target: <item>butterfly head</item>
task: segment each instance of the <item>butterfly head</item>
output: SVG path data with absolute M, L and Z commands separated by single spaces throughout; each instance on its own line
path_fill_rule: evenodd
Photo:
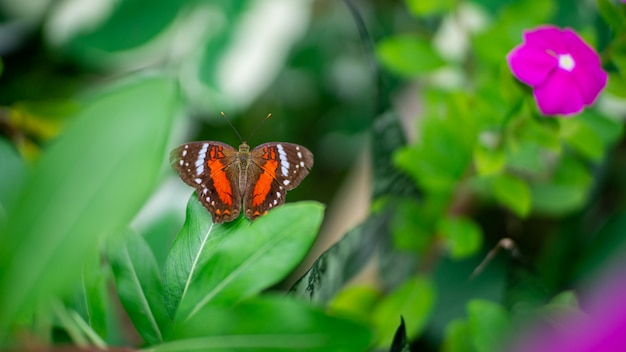
M 250 150 L 250 148 L 248 144 L 247 144 L 244 140 L 240 146 L 239 144 L 239 149 L 238 147 L 240 153 L 248 153 Z

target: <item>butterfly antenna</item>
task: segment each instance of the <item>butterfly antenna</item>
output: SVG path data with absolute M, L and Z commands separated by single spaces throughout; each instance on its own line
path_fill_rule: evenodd
M 244 143 L 244 141 L 241 136 L 237 130 L 230 121 L 227 117 L 224 112 L 221 112 L 221 114 L 225 119 L 234 131 L 242 143 Z
M 268 114 L 265 118 L 255 129 L 250 135 L 248 139 L 249 141 L 252 137 L 266 121 L 270 118 L 272 114 L 270 113 L 268 113 Z

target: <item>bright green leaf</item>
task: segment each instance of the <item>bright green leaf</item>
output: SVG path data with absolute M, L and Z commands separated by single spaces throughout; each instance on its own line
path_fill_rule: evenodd
M 473 344 L 477 352 L 489 352 L 498 351 L 499 346 L 504 340 L 511 325 L 509 314 L 502 306 L 492 302 L 481 300 L 472 300 L 467 304 L 469 326 Z
M 128 223 L 143 204 L 153 190 L 161 168 L 166 158 L 165 146 L 178 105 L 177 88 L 173 80 L 161 77 L 143 77 L 138 80 L 116 86 L 90 100 L 69 127 L 44 152 L 28 174 L 14 206 L 8 209 L 7 225 L 0 229 L 0 330 L 14 320 L 17 315 L 34 306 L 36 300 L 73 287 L 78 281 L 82 263 L 95 249 L 100 239 Z
M 378 332 L 378 346 L 388 346 L 392 343 L 397 327 L 398 322 L 401 316 L 405 318 L 407 335 L 410 339 L 418 336 L 425 327 L 429 317 L 433 309 L 435 301 L 435 289 L 431 282 L 427 279 L 422 277 L 414 277 L 405 282 L 381 300 L 372 313 L 373 324 Z
M 475 352 L 476 350 L 473 345 L 469 322 L 464 319 L 455 319 L 446 325 L 445 336 L 442 348 L 442 352 Z
M 198 271 L 202 268 L 208 259 L 207 254 L 209 247 L 217 246 L 232 233 L 243 228 L 247 223 L 243 218 L 233 222 L 217 225 L 212 222 L 210 215 L 198 200 L 195 193 L 188 200 L 185 223 L 179 232 L 167 256 L 163 276 L 165 301 L 169 314 L 172 319 L 176 316 L 176 311 L 180 302 L 186 295 L 193 279 L 198 275 Z
M 608 83 L 606 87 L 605 91 L 620 98 L 626 98 L 626 77 L 617 73 L 609 73 Z M 617 65 L 618 60 L 625 69 L 624 71 L 626 74 L 626 57 L 622 58 L 623 57 L 613 57 L 612 61 Z
M 474 254 L 481 249 L 483 234 L 481 228 L 469 218 L 442 218 L 438 225 L 438 231 L 444 240 L 446 246 L 450 252 L 450 256 L 454 259 L 463 259 Z
M 354 317 L 356 319 L 366 321 L 373 306 L 380 295 L 380 291 L 371 286 L 363 285 L 352 285 L 346 287 L 337 294 L 328 306 L 328 311 L 338 315 Z
M 427 1 L 417 0 L 406 0 L 406 4 L 410 12 L 415 16 L 419 17 L 444 13 L 452 9 L 454 4 L 453 0 Z
M 175 322 L 185 322 L 195 315 L 205 306 L 219 304 L 232 304 L 253 295 L 283 279 L 305 256 L 315 239 L 322 220 L 323 208 L 320 204 L 313 202 L 301 202 L 283 205 L 252 222 L 244 219 L 233 225 L 214 225 L 218 226 L 236 226 L 236 230 L 226 236 L 222 233 L 218 244 L 213 244 L 205 249 L 203 254 L 207 259 L 189 285 L 186 295 L 182 297 Z M 206 234 L 202 232 L 195 235 L 200 236 Z
M 502 170 L 504 166 L 506 161 L 505 154 L 502 150 L 498 149 L 491 149 L 484 146 L 478 143 L 474 149 L 473 159 L 476 166 L 477 171 L 479 175 L 490 175 L 498 173 Z
M 525 217 L 530 212 L 531 206 L 531 194 L 528 185 L 522 180 L 516 177 L 509 175 L 504 174 L 493 177 L 492 184 L 493 193 L 497 201 L 521 217 Z
M 435 70 L 443 66 L 445 62 L 434 49 L 431 41 L 407 35 L 397 35 L 385 39 L 378 43 L 376 50 L 377 56 L 384 66 L 393 72 L 400 75 L 408 77 L 418 76 Z
M 221 306 L 207 305 L 189 320 L 176 326 L 169 342 L 155 347 L 154 352 L 193 351 L 236 351 L 240 350 L 259 351 L 364 351 L 372 343 L 372 334 L 366 327 L 351 321 L 329 316 L 320 309 L 312 307 L 309 304 L 283 296 L 281 297 L 259 297 L 242 302 L 234 306 Z
M 111 240 L 108 249 L 108 255 L 115 278 L 117 292 L 121 302 L 138 332 L 147 343 L 152 345 L 163 342 L 164 333 L 170 328 L 170 321 L 165 306 L 160 272 L 150 248 L 142 237 L 134 231 L 126 231 Z

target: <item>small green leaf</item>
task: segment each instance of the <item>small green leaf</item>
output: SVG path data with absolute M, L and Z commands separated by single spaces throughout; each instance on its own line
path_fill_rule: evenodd
M 389 352 L 410 352 L 410 347 L 408 339 L 406 333 L 406 328 L 405 323 L 403 317 L 401 317 L 401 322 L 397 329 L 393 339 L 391 347 Z
M 189 320 L 176 326 L 175 330 L 169 338 L 170 342 L 154 348 L 154 352 L 189 351 L 289 351 L 365 351 L 372 341 L 372 334 L 366 327 L 351 321 L 329 316 L 321 310 L 301 301 L 283 297 L 257 297 L 240 303 L 234 306 L 222 306 L 206 305 Z
M 505 154 L 502 150 L 498 149 L 494 149 L 488 148 L 478 143 L 474 149 L 474 153 L 473 157 L 476 168 L 479 175 L 490 175 L 498 173 L 502 170 L 504 166 L 506 161 Z
M 626 98 L 626 77 L 616 72 L 614 73 L 609 73 L 608 83 L 606 87 L 605 91 L 620 98 Z M 612 61 L 617 67 L 619 62 L 619 64 L 624 67 L 624 74 L 626 74 L 626 58 L 616 57 L 612 57 Z
M 492 180 L 492 187 L 493 193 L 498 202 L 512 211 L 521 217 L 525 217 L 530 212 L 531 206 L 531 194 L 528 185 L 522 180 L 516 177 L 509 175 L 503 174 L 495 176 Z
M 159 270 L 150 248 L 142 237 L 134 231 L 126 231 L 111 240 L 108 249 L 108 255 L 114 275 L 118 294 L 121 302 L 138 332 L 147 343 L 153 345 L 163 342 L 164 333 L 170 328 L 170 321 L 165 306 L 163 296 L 163 289 Z
M 170 133 L 172 119 L 178 108 L 177 86 L 171 78 L 150 76 L 123 83 L 91 98 L 65 131 L 45 151 L 29 171 L 14 205 L 7 211 L 7 223 L 0 228 L 0 332 L 20 314 L 31 310 L 38 298 L 44 299 L 54 293 L 67 292 L 79 281 L 82 264 L 95 249 L 101 239 L 129 223 L 153 190 L 166 157 L 165 146 Z
M 233 225 L 238 229 L 226 236 L 223 232 L 217 242 L 206 248 L 203 254 L 207 259 L 189 285 L 186 296 L 182 297 L 175 321 L 182 322 L 189 320 L 207 305 L 224 304 L 232 304 L 253 295 L 283 279 L 305 256 L 315 239 L 322 220 L 323 208 L 320 204 L 313 202 L 298 202 L 284 205 L 273 210 L 253 222 L 243 219 Z M 203 236 L 202 232 L 196 236 Z
M 504 341 L 511 324 L 508 312 L 501 306 L 492 302 L 481 300 L 472 300 L 467 304 L 469 326 L 473 344 L 477 352 L 487 352 L 498 351 L 501 343 Z
M 431 282 L 427 279 L 422 277 L 414 277 L 405 282 L 388 295 L 381 300 L 372 313 L 373 324 L 378 332 L 378 346 L 382 347 L 391 345 L 397 328 L 397 322 L 400 317 L 404 317 L 406 324 L 407 335 L 410 339 L 418 336 L 424 328 L 433 309 L 435 301 L 435 289 Z
M 444 13 L 451 10 L 455 4 L 453 0 L 428 1 L 418 0 L 406 0 L 406 3 L 409 10 L 414 16 L 419 17 L 438 14 Z
M 375 288 L 371 286 L 361 285 L 350 285 L 341 290 L 328 305 L 328 311 L 343 316 L 347 316 L 364 321 L 367 321 L 368 314 L 371 310 L 381 293 Z
M 470 326 L 468 321 L 464 319 L 456 319 L 451 321 L 450 321 L 446 327 L 445 333 L 445 337 L 442 348 L 442 352 L 475 352 L 476 350 L 473 345 Z
M 438 230 L 445 241 L 446 246 L 450 252 L 450 256 L 454 259 L 463 259 L 473 255 L 480 250 L 482 244 L 483 236 L 481 228 L 469 218 L 442 218 L 438 225 Z
M 604 143 L 598 134 L 581 119 L 559 119 L 561 127 L 560 132 L 561 137 L 572 147 L 586 157 L 594 161 L 598 161 L 604 156 Z
M 577 209 L 583 205 L 587 197 L 588 187 L 592 179 L 589 169 L 579 161 L 572 157 L 566 157 L 561 160 L 551 179 L 544 182 L 533 183 L 531 188 L 532 200 L 532 206 L 535 211 L 546 214 L 557 215 L 566 213 Z
M 376 51 L 377 56 L 384 66 L 393 72 L 402 76 L 411 77 L 418 76 L 435 70 L 445 65 L 445 62 L 434 49 L 431 41 L 407 35 L 397 35 L 385 39 L 378 43 Z

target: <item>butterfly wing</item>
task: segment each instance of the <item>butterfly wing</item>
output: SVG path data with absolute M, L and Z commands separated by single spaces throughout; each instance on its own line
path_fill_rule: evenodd
M 192 142 L 184 144 L 174 149 L 170 155 L 170 162 L 173 168 L 185 183 L 195 188 L 199 200 L 212 216 L 213 222 L 220 223 L 238 218 L 241 206 L 241 196 L 238 183 L 239 170 L 237 160 L 237 151 L 229 145 L 213 141 L 204 142 Z
M 281 205 L 285 202 L 286 191 L 293 189 L 306 177 L 313 165 L 313 154 L 306 148 L 297 144 L 272 142 L 259 145 L 251 151 L 250 159 L 247 172 L 249 180 L 244 197 L 244 209 L 246 217 L 253 219 L 264 214 L 272 208 Z

